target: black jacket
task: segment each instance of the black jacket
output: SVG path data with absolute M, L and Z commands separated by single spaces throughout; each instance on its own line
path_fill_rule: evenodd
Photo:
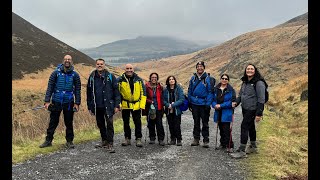
M 87 87 L 87 102 L 88 110 L 92 110 L 90 111 L 94 113 L 96 112 L 96 101 L 98 98 L 103 99 L 105 110 L 106 108 L 106 113 L 108 117 L 109 117 L 113 116 L 115 107 L 119 107 L 120 101 L 120 94 L 119 92 L 117 80 L 114 75 L 110 73 L 106 70 L 102 73 L 103 83 L 102 92 L 102 96 L 95 93 L 96 84 L 95 81 L 96 78 L 100 78 L 96 75 L 98 74 L 97 70 L 94 70 L 90 75 L 88 80 Z

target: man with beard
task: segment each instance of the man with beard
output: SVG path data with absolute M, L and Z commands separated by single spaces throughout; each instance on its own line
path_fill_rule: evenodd
M 45 98 L 45 108 L 50 110 L 50 120 L 45 142 L 39 146 L 42 148 L 52 146 L 52 142 L 54 133 L 59 123 L 59 118 L 62 110 L 64 115 L 64 121 L 66 128 L 66 135 L 65 137 L 67 142 L 66 145 L 67 148 L 74 148 L 73 140 L 74 138 L 73 122 L 73 118 L 74 112 L 79 111 L 79 107 L 81 100 L 81 83 L 80 78 L 78 73 L 74 71 L 74 68 L 72 63 L 72 59 L 71 55 L 65 55 L 62 64 L 59 64 L 55 71 L 53 71 L 49 79 L 46 93 Z

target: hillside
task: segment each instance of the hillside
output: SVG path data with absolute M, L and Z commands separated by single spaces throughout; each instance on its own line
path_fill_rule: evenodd
M 22 18 L 16 14 L 12 12 L 12 75 L 12 79 L 21 79 L 25 74 L 32 73 L 45 69 L 51 66 L 51 65 L 56 66 L 57 64 L 62 62 L 63 56 L 67 53 L 73 56 L 74 63 L 83 63 L 89 65 L 94 65 L 93 59 L 79 51 L 71 47 L 36 27 Z
M 149 59 L 157 59 L 174 55 L 185 54 L 199 50 L 214 44 L 199 45 L 199 44 L 191 41 L 183 40 L 171 37 L 163 36 L 140 36 L 134 39 L 129 39 L 121 40 L 106 44 L 100 46 L 95 48 L 82 49 L 81 51 L 93 58 L 100 57 L 106 57 L 106 59 L 117 61 L 130 61 L 134 58 L 134 62 L 138 62 Z
M 154 71 L 159 73 L 161 82 L 165 82 L 165 78 L 169 75 L 175 75 L 180 83 L 186 88 L 189 79 L 192 73 L 196 71 L 195 66 L 196 62 L 200 61 L 204 61 L 206 65 L 206 71 L 212 74 L 215 78 L 219 78 L 220 73 L 228 73 L 231 77 L 231 83 L 238 87 L 245 68 L 246 64 L 250 62 L 256 64 L 259 69 L 270 84 L 270 88 L 287 82 L 291 79 L 301 76 L 307 76 L 308 68 L 308 23 L 306 14 L 290 20 L 282 25 L 267 29 L 263 29 L 241 35 L 217 46 L 198 51 L 190 54 L 165 58 L 158 60 L 147 61 L 143 63 L 138 63 L 134 64 L 137 70 L 137 73 L 146 78 Z

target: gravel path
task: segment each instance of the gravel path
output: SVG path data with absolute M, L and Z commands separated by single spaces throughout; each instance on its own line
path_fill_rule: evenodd
M 156 140 L 156 144 L 151 145 L 143 138 L 144 147 L 140 148 L 135 146 L 133 141 L 130 142 L 134 145 L 124 147 L 120 145 L 123 138 L 123 133 L 115 135 L 114 147 L 117 153 L 110 154 L 103 149 L 97 149 L 93 146 L 99 141 L 94 141 L 76 145 L 76 149 L 63 150 L 47 155 L 40 155 L 33 159 L 12 166 L 12 179 L 78 179 L 92 180 L 105 179 L 115 180 L 118 179 L 181 179 L 186 180 L 197 179 L 202 180 L 213 179 L 217 180 L 221 179 L 226 180 L 246 179 L 246 171 L 244 167 L 240 167 L 239 160 L 231 159 L 228 154 L 222 151 L 214 149 L 215 145 L 216 125 L 212 120 L 212 110 L 209 123 L 210 129 L 210 148 L 203 148 L 202 146 L 192 147 L 190 145 L 192 141 L 193 120 L 190 112 L 186 111 L 182 116 L 182 123 L 181 127 L 182 131 L 183 145 L 179 146 L 171 145 L 159 146 Z M 233 125 L 233 139 L 236 147 L 239 147 L 240 125 L 242 117 L 241 112 L 241 108 L 236 108 L 235 117 L 235 121 Z M 165 117 L 163 124 L 167 133 Z M 145 129 L 143 129 L 143 136 L 145 136 Z M 219 144 L 219 134 L 218 136 L 218 146 Z

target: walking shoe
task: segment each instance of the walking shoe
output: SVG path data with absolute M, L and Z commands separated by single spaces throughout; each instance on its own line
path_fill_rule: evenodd
M 175 145 L 176 144 L 176 140 L 175 139 L 171 139 L 171 142 L 170 140 L 169 145 Z
M 258 148 L 251 145 L 249 145 L 248 147 L 247 145 L 246 151 L 245 149 L 246 154 L 254 153 L 258 153 L 257 149 Z
M 112 144 L 109 144 L 106 146 L 106 150 L 110 152 L 108 153 L 115 153 L 115 149 L 114 149 Z
M 68 141 L 66 144 L 66 148 L 70 149 L 71 147 L 72 149 L 75 148 L 75 146 L 72 141 Z
M 239 159 L 242 158 L 246 158 L 247 156 L 245 152 L 241 150 L 240 151 L 236 150 L 238 151 L 234 153 L 230 153 L 230 156 L 233 158 Z
M 52 142 L 50 141 L 46 141 L 38 147 L 43 148 L 47 147 L 52 146 Z
M 177 146 L 182 146 L 182 144 L 181 140 L 177 140 Z
M 94 146 L 96 148 L 106 148 L 108 144 L 109 143 L 105 140 L 102 140 L 102 141 Z
M 143 146 L 141 140 L 141 138 L 137 138 L 136 143 L 137 148 L 138 147 L 142 147 Z
M 204 148 L 209 148 L 209 142 L 204 142 L 203 145 Z
M 198 146 L 199 144 L 199 140 L 198 139 L 194 139 L 192 143 L 191 142 L 191 146 Z
M 125 146 L 131 145 L 130 139 L 129 138 L 125 138 L 125 139 L 122 143 L 122 144 L 120 145 Z
M 159 140 L 159 144 L 160 146 L 164 146 L 165 144 L 163 140 Z
M 150 139 L 149 144 L 155 144 L 155 140 L 151 140 Z

